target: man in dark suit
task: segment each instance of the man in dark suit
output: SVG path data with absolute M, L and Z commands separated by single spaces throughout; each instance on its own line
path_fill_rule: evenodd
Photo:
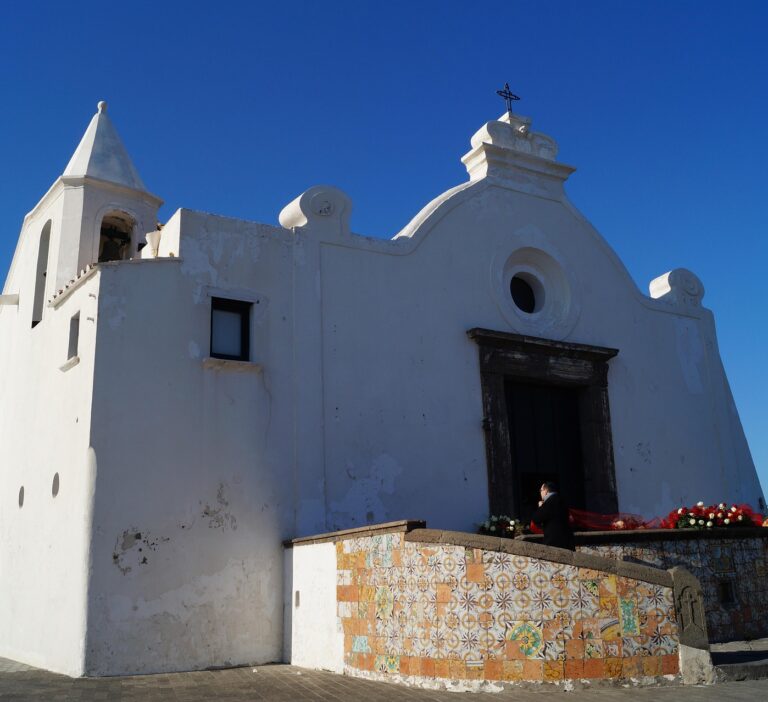
M 543 544 L 575 551 L 574 535 L 570 525 L 568 508 L 562 497 L 558 494 L 556 485 L 551 482 L 544 482 L 540 489 L 541 500 L 538 508 L 532 517 L 532 521 L 543 530 L 544 534 Z

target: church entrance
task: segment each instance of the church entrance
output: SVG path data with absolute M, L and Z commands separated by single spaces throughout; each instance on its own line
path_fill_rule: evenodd
M 571 506 L 601 513 L 612 513 L 618 510 L 607 386 L 608 362 L 618 353 L 616 349 L 569 343 L 473 328 L 467 333 L 478 345 L 479 349 L 488 471 L 489 512 L 528 519 L 538 503 L 540 484 L 547 480 L 554 480 Z
M 505 387 L 511 451 L 510 474 L 505 480 L 513 485 L 514 513 L 527 521 L 537 506 L 541 483 L 554 480 L 572 507 L 584 509 L 584 475 L 580 434 L 579 403 L 579 389 L 575 388 L 526 383 L 507 379 Z

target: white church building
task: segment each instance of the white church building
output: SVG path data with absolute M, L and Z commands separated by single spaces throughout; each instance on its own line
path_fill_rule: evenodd
M 0 300 L 0 655 L 74 676 L 156 672 L 278 661 L 283 651 L 283 541 L 294 537 L 404 518 L 426 520 L 431 527 L 470 531 L 491 512 L 527 515 L 542 479 L 557 479 L 572 505 L 594 511 L 661 515 L 683 502 L 727 500 L 762 508 L 763 496 L 718 351 L 713 315 L 702 304 L 704 286 L 692 272 L 678 268 L 651 281 L 647 296 L 636 285 L 611 247 L 568 200 L 563 185 L 575 169 L 556 160 L 557 146 L 550 137 L 532 131 L 529 119 L 508 113 L 478 129 L 464 158 L 469 180 L 435 198 L 389 241 L 361 236 L 350 231 L 351 201 L 335 187 L 314 186 L 284 207 L 276 227 L 181 208 L 161 227 L 156 218 L 161 199 L 147 190 L 108 116 L 102 102 L 64 172 L 26 217 Z

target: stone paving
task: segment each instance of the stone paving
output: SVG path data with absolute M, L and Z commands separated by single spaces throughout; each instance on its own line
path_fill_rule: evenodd
M 720 702 L 751 702 L 768 699 L 768 680 L 725 683 L 707 687 L 685 687 L 676 685 L 644 688 L 623 687 L 580 690 L 569 694 L 551 684 L 533 690 L 515 689 L 496 694 L 423 690 L 297 668 L 289 665 L 274 665 L 188 673 L 89 679 L 74 679 L 0 659 L 0 700 L 17 702 L 62 701 L 104 702 L 138 700 L 145 702 L 250 702 L 254 701 L 281 702 L 308 700 L 351 702 L 370 702 L 408 700 L 446 702 L 502 702 L 512 699 L 523 702 L 550 702 L 575 699 L 581 702 Z

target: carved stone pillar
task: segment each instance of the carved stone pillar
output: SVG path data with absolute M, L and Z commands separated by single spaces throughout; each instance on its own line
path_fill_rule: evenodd
M 710 653 L 709 640 L 706 623 L 704 598 L 701 586 L 697 578 L 683 567 L 675 567 L 669 570 L 673 580 L 673 593 L 676 617 L 678 623 L 680 671 L 684 684 L 711 684 L 715 682 L 715 675 Z

